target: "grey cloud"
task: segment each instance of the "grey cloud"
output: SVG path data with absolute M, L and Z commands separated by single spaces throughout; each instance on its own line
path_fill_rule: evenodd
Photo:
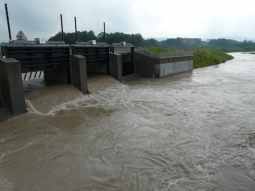
M 215 0 L 216 2 L 209 0 L 199 0 L 188 2 L 185 0 L 121 0 L 0 0 L 0 41 L 8 40 L 8 36 L 4 11 L 4 2 L 8 2 L 13 36 L 20 30 L 24 31 L 30 39 L 38 37 L 46 40 L 52 35 L 60 31 L 59 14 L 63 12 L 64 18 L 64 31 L 69 32 L 74 30 L 73 16 L 78 16 L 78 26 L 79 30 L 92 30 L 98 33 L 102 31 L 102 25 L 103 21 L 107 21 L 107 28 L 108 32 L 116 32 L 141 33 L 146 37 L 175 37 L 179 36 L 188 37 L 217 38 L 223 37 L 241 39 L 254 39 L 255 22 L 253 10 L 249 8 L 255 4 L 247 4 L 254 1 L 249 0 L 237 0 L 233 7 L 226 11 L 224 6 L 228 4 L 227 0 Z M 223 2 L 223 7 L 218 7 L 219 2 Z M 183 5 L 188 3 L 188 7 Z M 240 10 L 239 5 L 243 5 Z M 215 11 L 216 8 L 222 9 Z

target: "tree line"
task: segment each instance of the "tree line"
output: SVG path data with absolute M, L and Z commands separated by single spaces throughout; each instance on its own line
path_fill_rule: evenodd
M 115 33 L 106 33 L 104 38 L 104 34 L 100 32 L 97 36 L 93 31 L 78 31 L 77 34 L 77 41 L 81 41 L 85 42 L 91 40 L 96 40 L 100 42 L 106 42 L 110 44 L 124 41 L 133 44 L 138 47 L 160 47 L 169 48 L 186 49 L 203 48 L 201 47 L 219 49 L 225 51 L 251 51 L 255 50 L 255 43 L 251 41 L 239 41 L 228 39 L 213 39 L 206 41 L 201 40 L 203 39 L 197 38 L 167 38 L 169 39 L 159 41 L 159 40 L 151 38 L 152 39 L 146 39 L 140 34 L 129 34 L 117 32 Z M 76 37 L 75 33 L 64 33 L 64 41 L 68 44 L 72 44 L 76 42 Z M 50 37 L 49 41 L 61 41 L 61 33 L 58 33 L 51 37 Z

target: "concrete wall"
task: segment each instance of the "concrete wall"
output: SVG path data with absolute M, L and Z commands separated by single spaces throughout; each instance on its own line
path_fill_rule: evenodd
M 159 69 L 158 77 L 163 77 L 180 73 L 185 72 L 192 71 L 193 69 L 193 61 L 191 60 L 187 60 L 189 61 L 184 61 L 168 63 L 160 64 L 158 65 Z
M 159 64 L 159 59 L 152 57 L 139 53 L 135 52 L 134 55 L 135 69 L 135 73 L 142 77 L 145 77 L 154 78 L 157 72 L 155 68 L 155 64 Z
M 185 72 L 192 71 L 193 69 L 193 63 L 192 56 L 174 57 L 165 58 L 161 58 L 154 56 L 153 56 L 138 52 L 136 52 L 134 57 L 135 63 L 135 73 L 142 77 L 157 78 L 163 77 L 180 73 Z
M 122 56 L 120 54 L 114 53 L 115 54 L 110 54 L 109 72 L 110 74 L 111 75 L 115 78 L 120 81 L 122 80 Z

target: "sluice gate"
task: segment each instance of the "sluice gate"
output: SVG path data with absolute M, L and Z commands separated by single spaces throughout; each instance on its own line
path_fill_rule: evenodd
M 134 67 L 127 65 L 134 64 L 133 57 L 134 47 L 132 46 L 115 46 L 117 45 L 112 46 L 105 43 L 83 43 L 72 44 L 74 45 L 58 44 L 24 44 L 14 43 L 2 44 L 0 48 L 0 73 L 1 71 L 0 80 L 0 95 L 0 107 L 5 106 L 14 114 L 24 113 L 26 110 L 23 85 L 21 81 L 27 81 L 37 79 L 43 79 L 46 84 L 60 83 L 65 84 L 72 84 L 85 94 L 88 93 L 87 75 L 96 74 L 109 74 L 121 81 L 123 75 L 126 75 L 134 72 Z M 125 52 L 119 51 L 124 47 L 126 50 Z
M 72 45 L 72 54 L 81 55 L 86 57 L 87 67 L 87 73 L 90 74 L 109 74 L 109 55 L 111 47 L 111 46 L 105 43 L 99 43 L 95 45 L 91 45 L 84 43 L 78 43 L 74 45 Z
M 114 52 L 123 49 L 129 48 L 125 42 L 113 46 L 106 43 L 98 43 L 94 40 L 87 42 L 77 42 L 78 37 L 77 22 L 76 17 L 74 18 L 75 22 L 75 44 L 65 44 L 64 41 L 63 18 L 61 13 L 60 15 L 61 27 L 61 42 L 48 42 L 44 44 L 40 44 L 40 39 L 37 38 L 33 41 L 29 41 L 23 31 L 19 31 L 16 37 L 16 40 L 12 40 L 11 30 L 7 4 L 5 4 L 5 8 L 9 35 L 9 43 L 4 43 L 0 44 L 0 107 L 7 107 L 12 114 L 20 114 L 25 112 L 26 110 L 23 82 L 37 79 L 44 80 L 46 84 L 59 83 L 71 84 L 81 90 L 84 94 L 88 93 L 87 78 L 87 74 L 109 74 L 120 80 L 124 74 L 133 72 L 133 68 L 127 67 L 126 57 L 121 54 Z M 104 41 L 106 38 L 106 23 L 104 23 Z M 132 53 L 131 63 L 133 64 L 134 49 L 132 48 L 131 55 Z
M 62 46 L 44 45 L 12 45 L 2 46 L 2 54 L 7 58 L 14 58 L 20 61 L 21 63 L 21 69 L 23 73 L 27 72 L 45 70 L 51 70 L 57 68 L 57 66 L 61 65 L 65 65 L 67 68 L 69 61 L 69 48 L 70 47 L 61 45 Z
M 55 81 L 61 81 L 67 83 L 69 79 L 68 73 L 69 67 L 69 46 L 65 45 L 60 45 L 62 46 L 56 45 L 7 45 L 2 47 L 2 54 L 7 58 L 14 58 L 18 60 L 21 64 L 22 80 L 30 80 L 44 77 L 46 82 Z M 57 79 L 53 76 L 58 73 Z
M 124 76 L 131 75 L 135 73 L 135 68 L 132 56 L 132 54 L 128 53 L 123 53 L 122 56 L 122 63 L 123 67 L 122 74 Z
M 86 78 L 82 77 L 87 75 L 86 68 L 86 59 L 82 56 L 70 55 L 71 50 L 69 45 L 62 44 L 64 45 L 41 44 L 37 45 L 33 44 L 10 44 L 3 44 L 1 48 L 0 69 L 1 73 L 0 78 L 1 95 L 3 104 L 1 104 L 9 109 L 11 113 L 16 114 L 24 113 L 26 110 L 24 90 L 22 81 L 38 79 L 43 79 L 46 85 L 58 83 L 65 84 L 72 84 L 84 93 L 88 92 L 86 84 Z

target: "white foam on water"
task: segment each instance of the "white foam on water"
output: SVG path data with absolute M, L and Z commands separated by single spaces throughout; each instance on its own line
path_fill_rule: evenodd
M 26 103 L 28 107 L 28 111 L 31 113 L 42 116 L 55 116 L 58 112 L 62 111 L 75 110 L 80 108 L 101 107 L 110 107 L 118 105 L 122 105 L 124 107 L 129 107 L 130 101 L 128 97 L 128 86 L 127 86 L 123 84 L 120 84 L 113 86 L 103 90 L 99 91 L 95 94 L 83 95 L 77 98 L 60 104 L 53 107 L 50 111 L 46 112 L 42 112 L 36 108 L 37 107 L 33 105 L 32 101 L 27 99 Z
M 3 191 L 13 191 L 14 190 L 14 186 L 13 183 L 10 182 L 7 178 L 0 176 L 0 190 Z

